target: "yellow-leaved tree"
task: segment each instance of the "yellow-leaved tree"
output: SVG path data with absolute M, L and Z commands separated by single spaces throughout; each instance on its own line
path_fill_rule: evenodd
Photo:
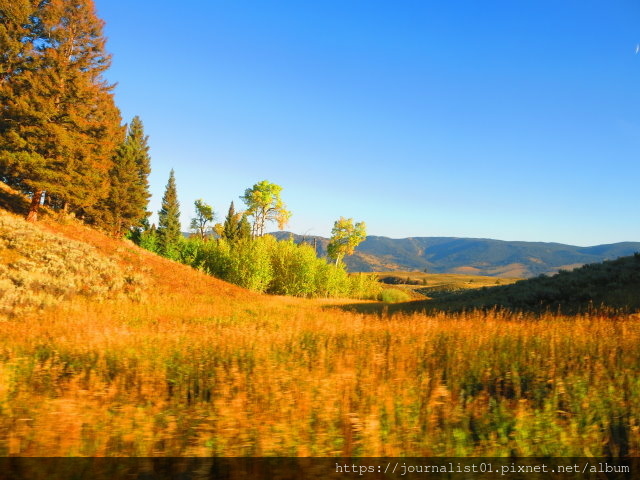
M 245 194 L 241 198 L 247 206 L 247 215 L 253 217 L 252 237 L 263 236 L 266 223 L 270 221 L 274 221 L 278 223 L 279 228 L 283 230 L 291 216 L 291 212 L 286 209 L 286 205 L 283 202 L 280 195 L 283 187 L 265 180 L 257 183 L 251 188 L 245 190 Z
M 334 224 L 330 241 L 327 247 L 327 252 L 328 256 L 336 261 L 336 265 L 339 265 L 342 260 L 345 256 L 353 254 L 355 249 L 366 237 L 366 226 L 364 222 L 354 223 L 352 218 L 347 218 L 341 217 Z

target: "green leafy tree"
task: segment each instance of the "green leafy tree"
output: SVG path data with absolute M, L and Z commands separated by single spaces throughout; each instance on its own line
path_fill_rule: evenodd
M 114 159 L 114 164 L 110 172 L 111 185 L 108 197 L 98 204 L 96 216 L 99 217 L 99 221 L 118 238 L 133 227 L 140 225 L 141 221 L 148 217 L 147 207 L 150 196 L 148 177 L 151 171 L 147 141 L 140 118 L 136 116 L 131 122 L 125 139 L 118 149 Z
M 101 76 L 110 65 L 110 57 L 105 51 L 105 38 L 102 31 L 103 23 L 96 15 L 93 0 L 40 1 L 20 0 L 4 1 L 0 5 L 0 56 L 3 62 L 0 68 L 0 177 L 33 197 L 27 219 L 35 222 L 45 191 L 50 199 L 49 204 L 83 215 L 107 194 L 109 188 L 108 173 L 112 166 L 113 154 L 122 136 L 121 117 L 113 99 L 112 88 Z
M 254 219 L 252 230 L 252 237 L 261 236 L 264 234 L 265 226 L 267 222 L 277 222 L 280 229 L 283 229 L 288 222 L 291 215 L 290 211 L 286 210 L 286 206 L 283 202 L 280 195 L 282 190 L 281 186 L 272 183 L 266 180 L 264 180 L 254 185 L 250 188 L 245 190 L 244 196 L 240 197 L 248 207 L 247 214 Z
M 336 261 L 336 265 L 339 265 L 342 260 L 345 256 L 353 254 L 355 249 L 366 237 L 366 226 L 364 222 L 359 222 L 354 225 L 353 220 L 342 217 L 335 222 L 332 231 L 332 235 L 329 243 L 327 247 L 327 252 L 328 256 Z
M 201 240 L 205 240 L 207 233 L 210 229 L 209 223 L 213 222 L 215 216 L 213 208 L 201 199 L 197 199 L 194 203 L 196 215 L 191 221 L 191 229 L 197 233 Z
M 182 240 L 179 206 L 174 170 L 172 168 L 162 201 L 161 210 L 158 212 L 159 220 L 157 231 L 158 247 L 160 254 L 171 257 L 175 254 L 176 248 Z
M 155 253 L 158 253 L 158 243 L 157 230 L 155 224 L 150 225 L 148 218 L 141 219 L 140 225 L 133 227 L 127 234 L 132 241 L 139 246 Z

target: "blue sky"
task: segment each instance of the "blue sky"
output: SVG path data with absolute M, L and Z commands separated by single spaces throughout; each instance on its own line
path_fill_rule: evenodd
M 394 237 L 423 236 L 453 236 L 558 242 L 585 245 L 640 240 L 640 56 L 634 51 L 640 40 L 640 3 L 633 1 L 381 1 L 377 0 L 295 1 L 204 1 L 96 0 L 97 12 L 105 21 L 113 63 L 106 77 L 117 83 L 116 100 L 126 121 L 139 114 L 149 137 L 152 159 L 152 210 L 157 212 L 170 169 L 175 168 L 184 229 L 193 215 L 193 200 L 200 198 L 213 205 L 222 221 L 232 199 L 240 209 L 242 192 L 263 178 L 283 186 L 282 196 L 293 214 L 288 230 L 327 237 L 335 220 L 341 216 L 367 222 L 368 234 Z

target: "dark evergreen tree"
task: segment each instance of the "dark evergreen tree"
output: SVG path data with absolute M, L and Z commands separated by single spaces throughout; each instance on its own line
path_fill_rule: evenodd
M 234 202 L 232 201 L 229 208 L 228 213 L 226 217 L 224 222 L 223 227 L 222 237 L 229 241 L 233 242 L 239 235 L 241 220 L 241 214 L 235 212 Z
M 158 249 L 161 254 L 172 258 L 176 252 L 176 248 L 182 239 L 181 228 L 179 217 L 180 215 L 174 171 L 172 168 L 162 201 L 161 210 L 158 212 L 159 220 L 157 231 Z
M 148 218 L 144 218 L 139 225 L 133 227 L 128 233 L 128 238 L 141 247 L 156 253 L 158 252 L 157 243 L 157 230 L 155 224 L 151 225 Z
M 105 197 L 109 187 L 108 176 L 114 152 L 122 133 L 120 114 L 114 103 L 112 88 L 101 76 L 110 64 L 110 56 L 105 53 L 105 38 L 102 31 L 103 23 L 96 15 L 93 0 L 38 1 L 32 0 L 2 1 L 0 7 L 0 53 L 3 63 L 0 73 L 0 176 L 32 196 L 32 204 L 27 218 L 35 221 L 44 191 L 53 198 L 49 203 L 81 214 Z
M 134 226 L 127 232 L 126 236 L 137 245 L 140 245 L 142 236 L 143 233 L 150 230 L 151 226 L 148 217 L 142 219 L 139 224 Z
M 132 121 L 128 129 L 127 136 L 116 152 L 113 166 L 110 172 L 110 189 L 108 197 L 98 204 L 95 215 L 99 223 L 111 232 L 114 236 L 119 237 L 148 217 L 147 207 L 150 196 L 148 179 L 151 169 L 147 143 L 148 137 L 144 135 L 143 124 L 137 115 Z

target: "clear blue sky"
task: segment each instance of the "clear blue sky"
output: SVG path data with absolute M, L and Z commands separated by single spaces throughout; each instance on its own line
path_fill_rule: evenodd
M 241 208 L 240 194 L 263 178 L 283 186 L 283 198 L 293 213 L 289 231 L 327 236 L 340 215 L 367 222 L 368 234 L 394 237 L 423 236 L 455 236 L 557 242 L 584 245 L 640 240 L 640 55 L 635 51 L 640 39 L 640 2 L 628 1 L 401 1 L 356 0 L 308 1 L 207 1 L 95 0 L 99 14 L 105 21 L 113 63 L 107 77 L 118 84 L 115 97 L 126 122 L 136 114 L 142 118 L 152 151 L 152 210 L 157 212 L 170 169 L 175 168 L 184 229 L 188 226 L 197 197 L 213 205 L 222 221 L 232 199 Z

